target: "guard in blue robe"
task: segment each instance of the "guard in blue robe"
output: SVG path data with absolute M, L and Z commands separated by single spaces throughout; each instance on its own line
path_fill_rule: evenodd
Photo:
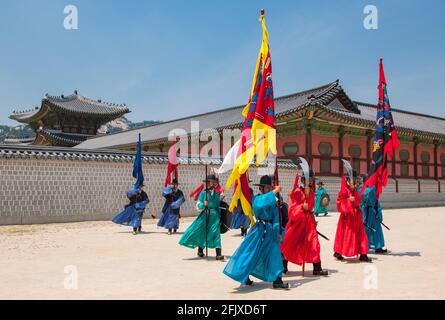
M 363 215 L 363 220 L 366 225 L 370 227 L 365 229 L 368 239 L 369 249 L 374 249 L 376 254 L 382 254 L 387 253 L 387 249 L 384 249 L 385 244 L 383 232 L 381 222 L 383 222 L 382 208 L 376 198 L 376 191 L 375 187 L 367 187 L 363 195 L 360 203 L 360 207 Z M 371 230 L 370 228 L 374 229 L 375 231 Z
M 142 190 L 143 184 L 140 189 L 130 188 L 127 192 L 127 196 L 130 201 L 126 206 L 125 204 L 125 209 L 112 218 L 112 222 L 123 225 L 133 227 L 133 233 L 134 235 L 141 231 L 143 214 L 147 205 L 149 201 L 147 194 Z
M 273 282 L 273 288 L 280 288 L 285 289 L 290 288 L 288 284 L 282 281 L 283 264 L 280 247 L 281 238 L 279 217 L 276 194 L 282 189 L 278 186 L 272 191 L 272 180 L 270 176 L 262 176 L 259 185 L 261 194 L 255 196 L 253 200 L 253 209 L 255 217 L 257 221 L 246 236 L 241 244 L 229 260 L 223 272 L 232 279 L 246 285 L 253 285 L 250 275 L 267 282 Z
M 180 213 L 180 206 L 185 202 L 185 198 L 182 191 L 177 188 L 177 181 L 174 179 L 171 187 L 167 187 L 163 190 L 162 195 L 166 199 L 162 211 L 161 216 L 159 220 L 157 226 L 167 228 L 169 236 L 172 232 L 172 230 L 176 233 L 179 227 Z
M 232 218 L 231 229 L 241 229 L 241 236 L 246 236 L 248 229 L 250 226 L 250 217 L 245 214 L 244 213 L 242 207 L 241 202 L 239 199 L 237 207 L 233 210 L 232 214 Z M 253 190 L 251 189 L 250 188 L 251 194 L 253 194 Z

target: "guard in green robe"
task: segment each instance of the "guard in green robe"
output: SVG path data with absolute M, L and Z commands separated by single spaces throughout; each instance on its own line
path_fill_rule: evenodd
M 205 257 L 204 248 L 216 248 L 216 260 L 224 260 L 221 251 L 220 218 L 220 194 L 214 189 L 218 184 L 218 179 L 214 174 L 210 174 L 205 181 L 207 188 L 200 192 L 196 206 L 199 213 L 198 217 L 194 221 L 187 229 L 181 238 L 179 244 L 186 247 L 193 248 L 198 247 L 198 257 Z
M 314 214 L 317 216 L 321 214 L 325 216 L 329 213 L 328 212 L 327 207 L 322 207 L 322 202 L 323 196 L 328 195 L 327 191 L 324 187 L 324 183 L 321 179 L 317 184 L 318 187 L 316 193 L 315 203 L 314 210 Z

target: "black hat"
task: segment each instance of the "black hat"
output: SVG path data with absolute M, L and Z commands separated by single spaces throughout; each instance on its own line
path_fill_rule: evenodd
M 267 175 L 265 175 L 261 177 L 260 180 L 259 184 L 253 184 L 256 186 L 272 186 L 272 180 L 271 176 Z
M 315 178 L 315 175 L 313 170 L 311 168 L 309 171 L 309 177 L 311 178 Z M 305 178 L 304 174 L 302 172 L 302 178 Z
M 215 174 L 211 174 L 209 175 L 208 175 L 206 180 L 203 180 L 203 182 L 219 182 L 219 180 L 216 176 Z
M 323 180 L 320 179 L 317 183 L 317 185 L 324 185 L 324 184 Z
M 352 178 L 357 178 L 358 176 L 357 177 L 357 173 L 354 169 L 352 173 Z M 343 174 L 346 176 L 348 176 L 348 173 L 346 172 Z
M 175 178 L 173 179 L 172 180 L 171 184 L 178 184 L 178 180 Z

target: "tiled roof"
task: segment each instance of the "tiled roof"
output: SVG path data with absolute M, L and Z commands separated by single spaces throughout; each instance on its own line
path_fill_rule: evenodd
M 57 160 L 71 160 L 94 161 L 129 162 L 134 162 L 135 152 L 130 152 L 111 150 L 86 150 L 63 147 L 28 146 L 0 145 L 0 158 L 28 158 L 46 160 L 50 159 Z M 222 159 L 218 158 L 178 157 L 179 164 L 199 165 L 197 164 L 221 165 Z M 164 153 L 144 152 L 142 156 L 144 163 L 161 164 L 168 164 L 168 155 Z M 289 168 L 293 169 L 298 168 L 291 160 L 279 160 L 277 165 L 281 168 Z
M 445 119 L 438 117 L 409 112 L 397 109 L 392 109 L 392 113 L 396 127 L 397 128 L 402 128 L 407 130 L 411 130 L 428 133 L 441 135 L 445 136 Z M 362 121 L 366 121 L 374 124 L 376 119 L 376 106 L 370 104 L 359 102 L 355 102 L 361 114 L 352 113 L 347 111 L 329 107 L 330 111 L 338 114 L 343 117 L 348 117 Z
M 103 148 L 132 144 L 137 138 L 139 133 L 141 133 L 143 141 L 151 141 L 166 138 L 171 130 L 179 128 L 183 129 L 189 134 L 191 130 L 191 121 L 199 121 L 200 130 L 204 130 L 210 128 L 218 129 L 239 127 L 242 123 L 242 117 L 241 112 L 245 105 L 220 110 L 165 122 L 143 128 L 135 129 L 108 135 L 94 137 L 82 143 L 79 147 L 88 149 Z M 340 97 L 351 110 L 358 112 L 354 103 L 349 99 L 337 81 L 312 89 L 281 97 L 275 99 L 275 111 L 278 117 L 291 112 L 308 102 L 311 96 L 320 103 L 327 104 L 337 97 Z
M 107 103 L 100 100 L 93 100 L 80 95 L 76 90 L 74 94 L 67 96 L 51 96 L 47 94 L 45 96 L 42 100 L 41 107 L 21 112 L 14 111 L 10 118 L 22 122 L 30 122 L 41 114 L 45 112 L 45 107 L 66 113 L 83 114 L 89 116 L 94 116 L 119 117 L 131 111 L 128 108 L 125 104 L 117 104 Z
M 20 138 L 6 137 L 4 140 L 4 144 L 29 144 L 33 142 L 35 138 L 36 137 L 28 138 Z
M 277 118 L 292 114 L 314 104 L 341 121 L 350 119 L 360 125 L 366 125 L 370 128 L 374 127 L 376 113 L 374 105 L 352 101 L 347 95 L 337 80 L 331 83 L 312 89 L 275 99 L 275 110 Z M 242 123 L 242 117 L 241 112 L 244 105 L 229 108 L 170 121 L 142 128 L 91 138 L 80 144 L 76 147 L 88 149 L 107 148 L 131 145 L 135 143 L 139 133 L 141 133 L 143 141 L 150 142 L 160 141 L 166 138 L 171 130 L 181 128 L 190 134 L 191 128 L 191 121 L 199 121 L 200 131 L 209 128 L 219 129 L 240 127 Z M 393 109 L 393 115 L 396 127 L 416 132 L 424 133 L 445 138 L 445 119 L 441 118 Z
M 44 128 L 37 131 L 38 135 L 42 135 L 46 139 L 50 141 L 52 145 L 71 147 L 75 146 L 84 141 L 92 135 L 79 134 L 75 133 L 66 133 L 59 130 L 55 130 Z

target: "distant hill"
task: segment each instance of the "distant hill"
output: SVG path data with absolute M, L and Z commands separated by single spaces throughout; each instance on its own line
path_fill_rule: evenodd
M 103 134 L 106 133 L 112 133 L 129 130 L 130 129 L 139 128 L 159 123 L 162 121 L 155 121 L 147 120 L 142 122 L 138 122 L 134 123 L 124 117 L 122 117 L 108 123 L 100 128 L 98 132 Z M 28 125 L 20 124 L 16 126 L 10 126 L 0 125 L 0 144 L 4 142 L 5 138 L 32 138 L 36 136 L 34 132 Z
M 124 117 L 122 117 L 107 123 L 108 124 L 102 126 L 98 131 L 100 133 L 114 133 L 122 131 L 130 130 L 131 129 L 143 127 L 159 123 L 162 121 L 158 121 L 146 120 L 142 122 L 138 122 L 134 123 Z
M 11 126 L 0 125 L 0 143 L 3 143 L 4 139 L 8 137 L 19 138 L 30 138 L 35 137 L 35 133 L 34 132 L 29 126 L 20 124 L 19 125 L 11 127 Z

